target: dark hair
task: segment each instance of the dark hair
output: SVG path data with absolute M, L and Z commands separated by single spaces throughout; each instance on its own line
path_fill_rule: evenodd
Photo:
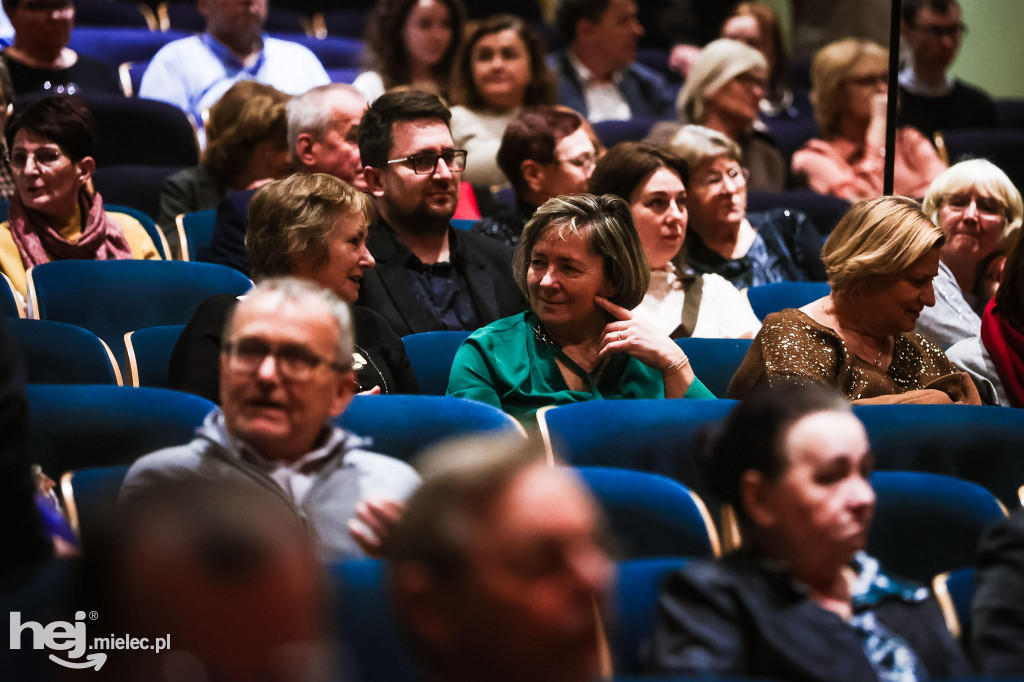
M 408 85 L 411 81 L 411 67 L 403 38 L 405 22 L 418 0 L 379 0 L 374 6 L 368 19 L 364 57 L 365 66 L 381 76 L 386 90 L 401 85 Z M 466 10 L 461 0 L 437 0 L 447 7 L 450 15 L 452 34 L 451 42 L 442 58 L 432 69 L 435 80 L 442 85 L 442 90 L 446 89 L 457 49 L 463 35 L 466 18 Z
M 613 146 L 600 158 L 588 183 L 588 192 L 595 194 L 615 194 L 631 204 L 633 194 L 644 179 L 659 168 L 667 168 L 676 173 L 685 184 L 688 180 L 688 166 L 683 159 L 655 146 L 642 142 L 626 141 Z
M 571 44 L 576 36 L 577 21 L 583 19 L 598 23 L 608 8 L 611 0 L 560 0 L 555 11 L 555 24 L 565 44 Z
M 203 160 L 214 176 L 229 187 L 233 187 L 250 162 L 255 145 L 265 141 L 275 141 L 281 149 L 287 149 L 287 121 L 286 108 L 291 96 L 279 91 L 271 86 L 253 81 L 244 80 L 233 84 L 210 109 L 209 121 L 206 127 L 208 143 Z
M 999 314 L 1018 330 L 1024 332 L 1024 242 L 1019 232 L 1007 256 L 1004 268 L 1002 281 L 995 296 L 996 308 Z
M 67 95 L 57 95 L 40 99 L 24 100 L 15 105 L 14 110 L 5 127 L 5 138 L 9 149 L 13 148 L 13 143 L 17 133 L 23 129 L 28 130 L 59 146 L 66 156 L 74 162 L 79 162 L 82 158 L 94 156 L 98 145 L 96 123 L 89 109 L 77 98 Z
M 901 16 L 903 22 L 912 27 L 916 25 L 917 15 L 923 9 L 928 8 L 937 14 L 944 15 L 948 13 L 954 7 L 959 8 L 960 6 L 956 0 L 903 0 Z
M 15 102 L 16 94 L 14 90 L 13 84 L 6 61 L 0 59 L 0 88 L 2 88 L 2 93 L 0 93 L 0 107 L 6 107 L 11 105 Z
M 540 35 L 520 18 L 509 14 L 499 14 L 469 24 L 455 61 L 450 87 L 450 103 L 465 106 L 470 109 L 484 109 L 487 105 L 477 87 L 473 74 L 472 52 L 476 44 L 484 37 L 507 30 L 514 30 L 526 47 L 530 64 L 530 79 L 524 91 L 522 106 L 530 106 L 555 103 L 556 97 L 557 80 L 547 65 L 545 59 L 546 47 Z
M 509 121 L 503 134 L 500 146 L 496 156 L 497 164 L 508 179 L 517 194 L 521 196 L 527 192 L 528 188 L 522 175 L 521 168 L 523 161 L 532 160 L 542 163 L 551 163 L 555 161 L 554 154 L 556 146 L 561 139 L 573 133 L 583 125 L 583 119 L 579 114 L 569 109 L 555 106 L 541 106 L 523 110 Z
M 775 481 L 785 471 L 789 463 L 782 446 L 789 429 L 798 421 L 811 414 L 836 411 L 848 413 L 852 410 L 845 398 L 833 388 L 820 384 L 783 383 L 772 386 L 762 385 L 734 409 L 721 425 L 703 433 L 698 442 L 697 455 L 700 468 L 711 491 L 722 501 L 732 506 L 741 522 L 749 523 L 749 517 L 742 503 L 741 492 L 741 479 L 745 471 L 757 471 L 766 481 Z
M 413 121 L 423 119 L 438 119 L 450 126 L 451 112 L 437 95 L 415 90 L 386 92 L 375 100 L 365 112 L 359 126 L 358 143 L 361 158 L 363 165 L 378 168 L 384 165 L 391 150 L 393 139 L 393 127 L 395 123 Z

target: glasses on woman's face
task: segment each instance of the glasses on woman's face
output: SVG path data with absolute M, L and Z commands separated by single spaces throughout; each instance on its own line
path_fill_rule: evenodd
M 593 171 L 596 166 L 597 158 L 595 152 L 585 152 L 574 157 L 557 159 L 557 163 L 571 165 L 583 173 L 588 174 Z
M 18 171 L 23 171 L 27 165 L 30 158 L 32 158 L 38 167 L 49 169 L 56 165 L 65 156 L 61 150 L 57 147 L 39 147 L 32 152 L 28 152 L 20 149 L 16 149 L 10 153 L 9 160 L 12 169 Z
M 888 85 L 888 72 L 884 71 L 880 71 L 875 73 L 861 75 L 851 76 L 846 79 L 846 83 L 859 87 L 870 87 L 875 86 L 882 87 Z
M 749 171 L 737 165 L 727 169 L 723 172 L 717 171 L 710 172 L 698 180 L 696 186 L 709 193 L 718 193 L 723 191 L 728 188 L 732 191 L 736 191 L 745 187 L 749 178 Z
M 991 197 L 981 196 L 972 193 L 963 192 L 946 195 L 944 202 L 945 206 L 950 210 L 956 213 L 965 212 L 973 202 L 979 214 L 989 218 L 1002 218 L 1006 215 L 1004 208 L 999 200 Z

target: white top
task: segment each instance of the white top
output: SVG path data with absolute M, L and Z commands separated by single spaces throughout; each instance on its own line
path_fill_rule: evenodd
M 352 85 L 363 97 L 368 104 L 372 104 L 380 95 L 384 94 L 385 90 L 384 84 L 381 76 L 376 71 L 366 71 L 357 75 Z
M 703 278 L 702 294 L 696 324 L 691 336 L 699 338 L 753 338 L 762 325 L 754 313 L 746 296 L 734 287 L 730 282 L 718 275 L 708 273 L 696 276 Z M 633 311 L 634 315 L 646 320 L 668 336 L 681 324 L 685 292 L 672 264 L 668 271 L 658 270 L 651 272 L 651 281 L 648 291 L 640 305 Z
M 505 187 L 510 183 L 498 166 L 496 156 L 505 128 L 518 109 L 504 113 L 471 110 L 463 106 L 459 105 L 451 108 L 451 130 L 455 146 L 468 152 L 466 169 L 462 174 L 462 181 L 476 185 L 490 187 L 498 186 Z
M 621 72 L 615 73 L 610 81 L 598 82 L 591 71 L 577 59 L 570 49 L 566 54 L 570 63 L 575 70 L 582 86 L 587 109 L 587 120 L 592 123 L 608 120 L 626 120 L 632 118 L 631 107 L 619 88 L 622 78 Z

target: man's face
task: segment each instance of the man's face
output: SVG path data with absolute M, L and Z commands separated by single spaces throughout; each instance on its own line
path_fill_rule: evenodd
M 258 31 L 263 27 L 267 17 L 267 0 L 198 0 L 198 10 L 206 18 L 208 31 L 213 34 Z
M 249 355 L 258 357 L 261 348 L 272 351 L 250 367 L 233 360 L 230 353 L 222 352 L 220 362 L 222 408 L 228 430 L 268 459 L 292 461 L 311 451 L 326 423 L 345 409 L 354 392 L 354 379 L 351 371 L 340 372 L 328 366 L 327 362 L 346 361 L 337 357 L 338 328 L 325 303 L 311 295 L 291 302 L 272 292 L 248 298 L 238 304 L 231 328 L 225 339 L 233 348 L 249 348 Z M 323 360 L 303 377 L 289 376 L 282 366 L 296 364 L 289 360 L 302 355 Z
M 23 44 L 31 50 L 46 53 L 59 53 L 69 42 L 74 21 L 75 11 L 72 0 L 24 0 L 10 14 L 9 18 L 18 36 L 19 46 Z
M 927 6 L 918 11 L 915 22 L 912 26 L 904 25 L 904 34 L 913 54 L 913 62 L 916 68 L 923 71 L 947 71 L 959 52 L 963 31 L 960 7 L 951 4 L 947 13 L 938 13 Z
M 438 159 L 434 172 L 427 174 L 416 174 L 410 163 L 400 162 L 364 170 L 368 186 L 378 201 L 378 207 L 383 217 L 394 226 L 416 232 L 447 227 L 455 211 L 459 196 L 460 172 L 451 170 L 444 160 Z M 429 153 L 438 154 L 455 149 L 449 127 L 441 119 L 418 119 L 394 124 L 392 130 L 392 145 L 388 160 L 401 160 L 416 154 Z
M 307 133 L 299 134 L 296 145 L 296 155 L 306 172 L 320 172 L 332 175 L 360 189 L 365 188 L 357 139 L 359 123 L 366 108 L 365 102 L 356 94 L 340 92 L 330 102 L 331 112 L 329 125 L 318 139 Z
M 610 0 L 606 9 L 597 22 L 591 23 L 594 41 L 601 46 L 608 59 L 614 61 L 616 69 L 624 67 L 634 60 L 637 40 L 644 32 L 637 16 L 637 4 L 632 0 Z
M 474 666 L 491 666 L 507 673 L 503 678 L 581 682 L 597 677 L 597 626 L 595 606 L 602 607 L 610 590 L 613 566 L 599 539 L 599 525 L 595 505 L 578 480 L 568 471 L 537 464 L 521 472 L 477 520 L 467 551 L 466 576 L 450 595 L 448 616 L 455 644 L 472 657 Z

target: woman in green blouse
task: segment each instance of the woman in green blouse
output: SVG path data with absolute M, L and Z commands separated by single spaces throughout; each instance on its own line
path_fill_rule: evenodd
M 649 284 L 649 267 L 627 203 L 613 195 L 582 195 L 553 197 L 540 207 L 525 227 L 513 258 L 513 275 L 530 304 L 529 311 L 497 321 L 473 333 L 458 350 L 450 375 L 448 394 L 492 404 L 520 420 L 531 421 L 540 407 L 596 399 L 627 398 L 714 398 L 695 376 L 686 355 L 671 339 L 634 319 L 629 311 L 641 302 Z

